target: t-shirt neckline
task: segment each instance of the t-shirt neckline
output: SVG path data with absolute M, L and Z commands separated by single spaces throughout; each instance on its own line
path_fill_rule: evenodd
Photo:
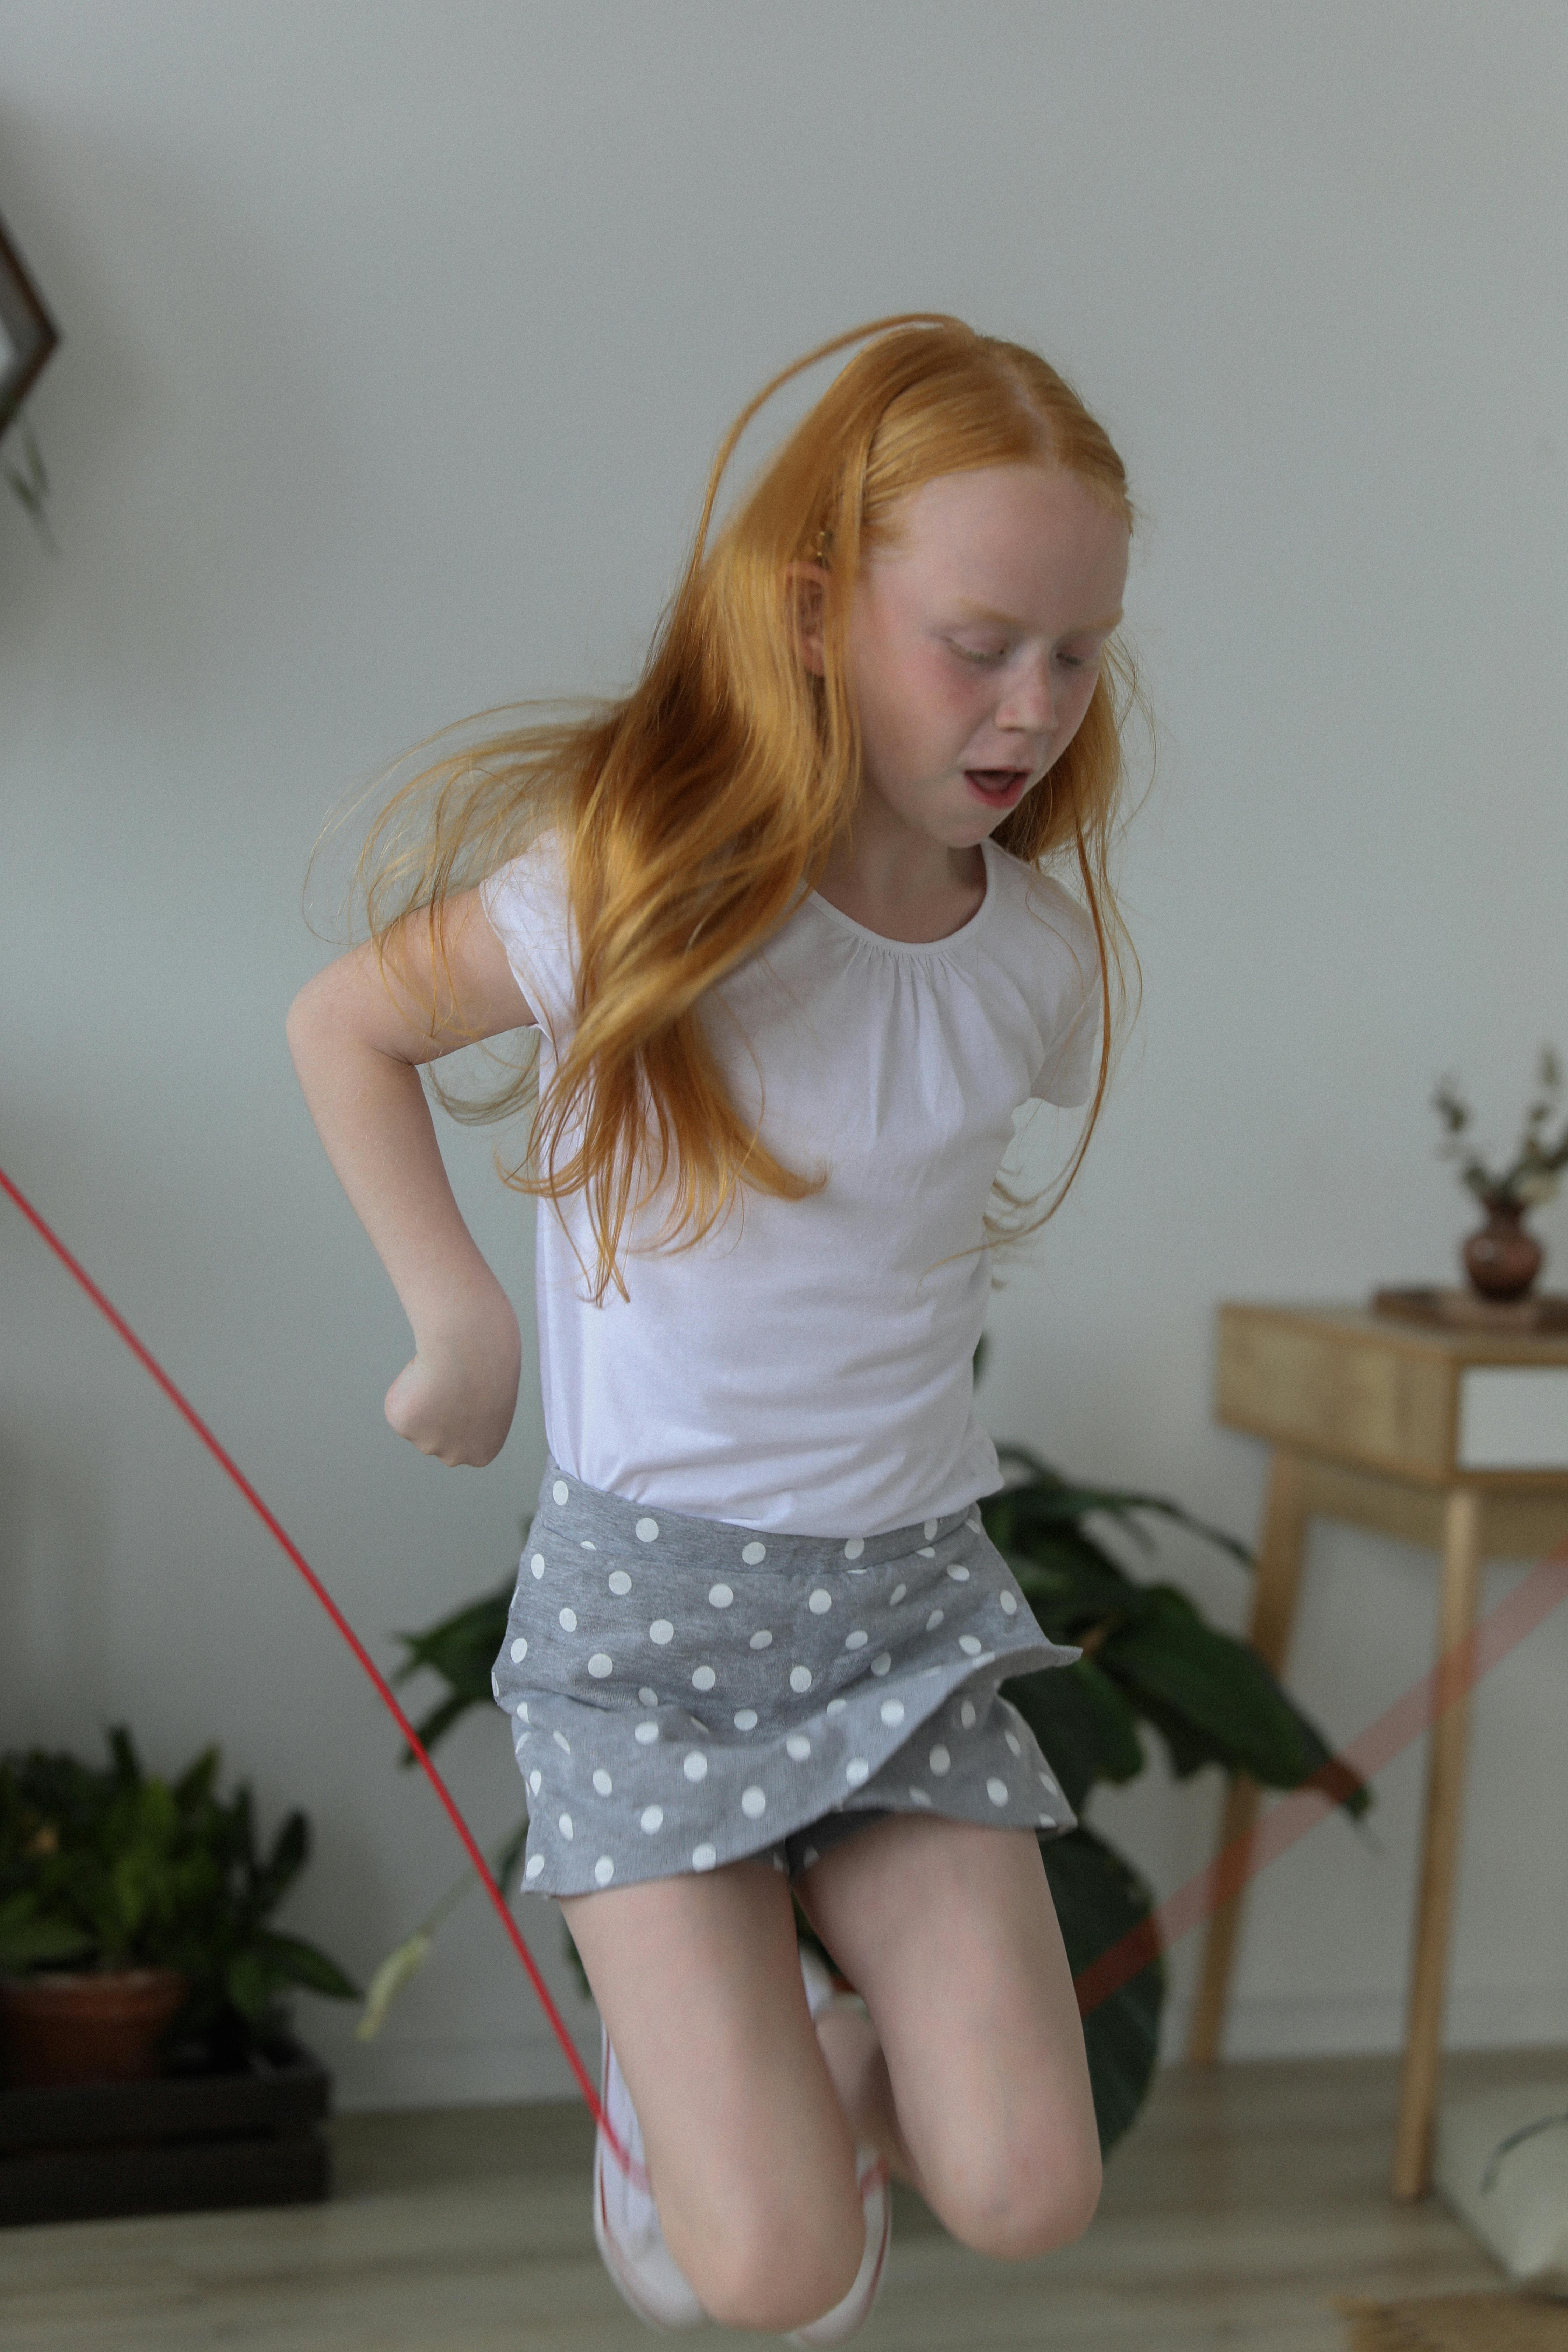
M 985 883 L 984 896 L 972 917 L 953 931 L 931 940 L 900 940 L 883 934 L 847 915 L 814 889 L 808 893 L 808 902 L 827 916 L 834 923 L 882 950 L 899 956 L 924 957 L 943 954 L 969 940 L 984 922 L 994 902 L 997 886 L 993 859 L 996 852 L 989 836 L 981 841 Z

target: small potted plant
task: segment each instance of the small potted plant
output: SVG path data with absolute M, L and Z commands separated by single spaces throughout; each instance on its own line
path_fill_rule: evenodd
M 108 1764 L 92 1767 L 68 1754 L 15 1750 L 0 1758 L 0 2011 L 5 2072 L 14 2084 L 43 2084 L 153 2075 L 176 2041 L 185 2063 L 219 2070 L 241 2063 L 250 2043 L 280 2029 L 285 1994 L 300 1985 L 335 1998 L 355 1998 L 356 1989 L 337 1964 L 312 1945 L 266 1924 L 307 1861 L 310 1830 L 303 1812 L 291 1811 L 264 1853 L 259 1848 L 249 1787 L 218 1793 L 219 1750 L 207 1748 L 172 1782 L 145 1772 L 128 1730 L 110 1733 Z
M 1444 1077 L 1431 1098 L 1445 1129 L 1440 1154 L 1458 1162 L 1461 1181 L 1486 1211 L 1486 1223 L 1466 1240 L 1461 1252 L 1471 1286 L 1485 1298 L 1500 1304 L 1525 1298 L 1537 1278 L 1544 1260 L 1542 1246 L 1522 1223 L 1526 1212 L 1553 1197 L 1568 1161 L 1568 1117 L 1553 1139 L 1549 1129 L 1563 1096 L 1563 1071 L 1556 1053 L 1543 1046 L 1538 1065 L 1538 1094 L 1528 1108 L 1514 1159 L 1498 1173 L 1476 1151 L 1469 1137 L 1474 1117 L 1456 1081 Z

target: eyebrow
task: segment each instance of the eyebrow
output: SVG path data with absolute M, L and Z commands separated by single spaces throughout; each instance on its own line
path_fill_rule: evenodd
M 1015 617 L 993 608 L 961 599 L 953 608 L 964 622 L 978 622 L 1002 626 L 1018 633 L 1024 633 L 1023 624 Z M 1119 609 L 1115 614 L 1097 621 L 1076 625 L 1066 635 L 1108 634 L 1119 626 L 1124 613 Z

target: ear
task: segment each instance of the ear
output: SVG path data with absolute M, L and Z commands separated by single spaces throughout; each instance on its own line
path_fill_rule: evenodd
M 805 667 L 816 676 L 825 676 L 824 609 L 828 575 L 823 565 L 803 562 L 788 564 L 785 576 L 796 646 Z

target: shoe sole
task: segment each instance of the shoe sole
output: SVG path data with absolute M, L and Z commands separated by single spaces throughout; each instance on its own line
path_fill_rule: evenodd
M 875 2257 L 864 2277 L 858 2277 L 842 2304 L 818 2320 L 787 2336 L 787 2342 L 814 2348 L 830 2347 L 847 2340 L 864 2323 L 877 2300 L 890 2249 L 891 2207 L 890 2176 L 885 2159 L 879 2158 L 861 2178 L 860 2186 L 863 2207 L 873 2194 L 879 2194 L 882 2201 L 882 2223 Z M 831 2333 L 817 2332 L 829 2326 Z
M 605 2189 L 605 2164 L 616 2160 L 602 2129 L 596 2134 L 593 2179 L 593 2216 L 595 2242 L 604 2264 L 623 2301 L 645 2324 L 667 2333 L 705 2325 L 708 2317 L 666 2248 L 661 2249 L 675 2276 L 671 2283 L 671 2300 L 662 2305 L 647 2301 L 645 2283 L 629 2263 L 610 2226 Z M 600 2094 L 602 2107 L 608 2103 L 608 2042 L 605 2038 Z M 689 2302 L 673 2299 L 683 2291 Z

